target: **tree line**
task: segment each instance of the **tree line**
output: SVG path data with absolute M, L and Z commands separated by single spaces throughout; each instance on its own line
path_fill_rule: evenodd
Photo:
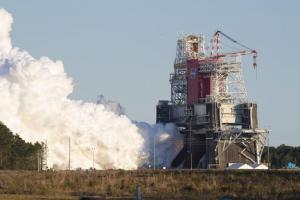
M 262 162 L 264 163 L 268 163 L 268 161 L 269 161 L 271 165 L 270 167 L 276 169 L 282 168 L 286 168 L 289 162 L 295 163 L 299 168 L 300 164 L 300 147 L 298 147 L 288 146 L 283 144 L 277 147 L 269 146 L 271 147 L 266 146 L 264 149 L 262 156 Z
M 5 170 L 37 170 L 42 169 L 45 151 L 46 147 L 44 143 L 34 142 L 36 143 L 25 142 L 18 134 L 14 134 L 0 121 L 0 169 Z

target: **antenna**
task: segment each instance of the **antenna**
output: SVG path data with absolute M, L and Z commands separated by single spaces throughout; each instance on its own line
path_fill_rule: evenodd
M 44 150 L 43 148 L 44 159 L 43 159 L 45 163 L 44 162 L 43 167 L 46 167 L 43 169 L 48 169 L 48 152 L 47 139 L 45 142 Z
M 155 171 L 156 165 L 156 145 L 155 142 L 156 144 L 155 138 L 155 134 L 153 137 L 153 168 Z
M 92 164 L 92 168 L 95 169 L 94 165 L 95 161 L 94 156 L 95 151 L 95 147 L 91 147 L 92 155 L 92 162 L 93 160 Z
M 71 139 L 69 135 L 69 155 L 68 168 L 70 171 L 71 167 Z

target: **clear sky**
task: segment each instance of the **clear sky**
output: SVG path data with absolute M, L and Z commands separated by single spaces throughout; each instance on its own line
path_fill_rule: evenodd
M 95 0 L 51 0 L 46 1 L 34 0 L 0 0 L 0 6 L 12 13 L 14 20 L 12 36 L 14 45 L 27 50 L 35 57 L 47 56 L 53 59 L 59 59 L 64 62 L 66 71 L 75 81 L 75 90 L 71 97 L 88 101 L 95 101 L 98 94 L 102 94 L 108 99 L 119 102 L 125 109 L 130 118 L 139 121 L 155 122 L 155 107 L 158 99 L 170 99 L 169 74 L 173 69 L 176 46 L 177 33 L 203 33 L 209 37 L 219 29 L 236 39 L 258 51 L 258 79 L 249 62 L 244 65 L 244 75 L 249 97 L 258 103 L 260 126 L 271 129 L 270 145 L 277 145 L 281 144 L 300 145 L 299 117 L 300 109 L 299 103 L 300 93 L 300 65 L 297 60 L 300 55 L 300 1 L 263 1 L 259 0 L 245 1 L 229 1 L 153 0 L 149 1 L 135 0 L 118 1 L 114 0 L 107 1 Z

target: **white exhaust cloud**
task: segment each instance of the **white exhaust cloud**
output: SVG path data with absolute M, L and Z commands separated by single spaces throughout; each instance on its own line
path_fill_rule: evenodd
M 181 138 L 173 125 L 164 126 L 160 125 L 151 126 L 145 123 L 134 123 L 125 115 L 121 105 L 105 100 L 101 95 L 97 103 L 85 102 L 67 98 L 73 91 L 73 80 L 65 73 L 63 63 L 59 61 L 54 61 L 46 57 L 42 57 L 38 59 L 33 58 L 28 52 L 11 46 L 10 34 L 13 17 L 5 10 L 0 8 L 0 120 L 10 128 L 13 132 L 18 134 L 27 141 L 33 142 L 38 141 L 43 142 L 47 141 L 48 151 L 48 164 L 49 168 L 56 166 L 61 169 L 66 169 L 68 165 L 68 148 L 69 136 L 71 140 L 71 169 L 92 167 L 94 153 L 95 159 L 94 167 L 98 169 L 135 169 L 150 162 L 152 152 L 150 142 L 152 136 L 158 137 L 157 150 L 161 166 L 169 164 L 181 147 L 175 140 L 182 144 Z
M 11 29 L 11 25 L 13 21 L 13 19 L 11 15 L 6 10 L 2 9 L 0 9 L 0 20 L 1 18 L 0 27 L 0 51 L 6 53 L 11 50 L 12 46 L 11 47 L 10 33 Z

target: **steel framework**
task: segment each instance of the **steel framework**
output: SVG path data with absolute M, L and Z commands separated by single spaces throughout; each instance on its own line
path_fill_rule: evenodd
M 157 107 L 157 122 L 167 123 L 174 122 L 177 126 L 181 133 L 185 134 L 185 148 L 181 151 L 187 151 L 187 154 L 179 154 L 174 160 L 174 166 L 207 167 L 214 166 L 227 167 L 224 165 L 230 161 L 239 161 L 251 163 L 260 163 L 261 156 L 269 133 L 267 129 L 259 129 L 257 121 L 257 105 L 248 101 L 248 97 L 243 78 L 241 57 L 245 55 L 253 54 L 253 65 L 256 69 L 256 59 L 257 55 L 256 51 L 245 46 L 218 30 L 214 35 L 213 39 L 205 46 L 205 39 L 203 35 L 189 35 L 181 36 L 177 42 L 176 55 L 174 63 L 174 72 L 170 74 L 171 94 L 171 102 L 167 101 L 160 101 Z M 221 35 L 247 50 L 223 53 L 221 45 Z
M 240 53 L 234 54 L 230 53 L 230 58 L 224 58 L 224 54 L 220 54 L 221 50 L 220 43 L 220 39 L 216 38 L 214 43 L 216 47 L 210 46 L 205 47 L 204 36 L 202 35 L 190 35 L 178 39 L 177 44 L 176 56 L 174 64 L 174 72 L 170 74 L 171 92 L 171 102 L 175 105 L 181 105 L 186 104 L 187 92 L 186 69 L 187 71 L 187 60 L 193 59 L 202 60 L 211 60 L 217 58 L 218 62 L 207 62 L 201 65 L 199 72 L 209 74 L 209 76 L 213 77 L 213 95 L 207 98 L 213 98 L 217 102 L 229 102 L 237 104 L 247 102 L 247 94 L 242 73 L 240 57 L 245 54 Z M 210 55 L 206 55 L 206 49 L 212 49 Z M 213 49 L 217 50 L 215 55 Z

